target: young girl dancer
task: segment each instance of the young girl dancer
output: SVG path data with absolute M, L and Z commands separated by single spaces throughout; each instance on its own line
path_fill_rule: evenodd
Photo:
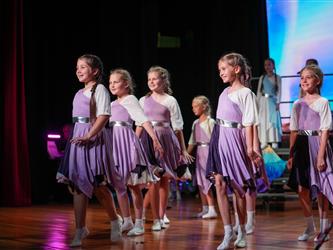
M 222 93 L 219 98 L 216 123 L 214 127 L 210 144 L 207 165 L 207 177 L 213 177 L 215 181 L 218 203 L 224 225 L 224 239 L 217 249 L 229 249 L 234 235 L 231 224 L 227 191 L 229 187 L 235 193 L 237 200 L 237 205 L 236 207 L 239 218 L 240 225 L 238 228 L 238 234 L 234 246 L 240 248 L 246 247 L 245 218 L 245 194 L 248 190 L 252 192 L 256 190 L 254 174 L 251 161 L 257 162 L 262 158 L 254 151 L 253 128 L 257 121 L 257 110 L 254 93 L 248 88 L 251 73 L 245 58 L 241 55 L 237 53 L 230 53 L 220 58 L 218 62 L 218 67 L 220 76 L 224 82 L 231 84 Z
M 111 103 L 111 107 L 112 115 L 110 119 L 110 126 L 111 138 L 113 146 L 113 153 L 117 175 L 114 182 L 114 186 L 122 213 L 124 222 L 121 228 L 121 232 L 128 231 L 127 235 L 130 236 L 140 235 L 144 233 L 144 227 L 142 217 L 143 199 L 140 186 L 152 181 L 154 181 L 149 167 L 148 160 L 145 154 L 141 143 L 133 130 L 133 121 L 145 128 L 147 132 L 152 139 L 155 150 L 162 155 L 163 151 L 150 122 L 145 115 L 137 99 L 133 94 L 134 84 L 130 73 L 126 70 L 120 68 L 111 71 L 109 81 L 109 87 L 112 94 L 117 96 L 117 100 Z M 127 185 L 132 192 L 133 202 L 135 210 L 135 225 L 133 225 L 127 193 Z
M 66 147 L 64 157 L 57 174 L 58 182 L 68 183 L 71 186 L 73 195 L 76 230 L 74 238 L 71 244 L 72 247 L 81 245 L 83 240 L 89 233 L 86 224 L 86 211 L 88 203 L 88 198 L 91 198 L 94 192 L 100 202 L 105 208 L 111 220 L 111 240 L 117 240 L 120 236 L 120 226 L 114 205 L 112 195 L 106 184 L 111 184 L 112 169 L 114 168 L 113 158 L 108 152 L 113 149 L 111 145 L 108 141 L 105 127 L 110 115 L 110 96 L 103 84 L 103 64 L 98 56 L 87 54 L 78 58 L 76 69 L 76 73 L 78 80 L 84 84 L 84 88 L 79 90 L 76 94 L 73 101 L 73 109 L 72 113 L 74 125 L 72 136 Z
M 289 179 L 288 185 L 298 192 L 299 198 L 303 211 L 307 225 L 303 234 L 298 237 L 298 241 L 305 241 L 315 235 L 315 226 L 313 218 L 311 200 L 317 197 L 320 220 L 320 233 L 314 240 L 319 241 L 325 230 L 329 227 L 328 214 L 328 201 L 333 205 L 333 186 L 332 163 L 333 158 L 331 148 L 328 142 L 329 131 L 332 127 L 332 119 L 331 112 L 328 100 L 320 96 L 320 90 L 323 80 L 323 74 L 320 68 L 315 65 L 307 65 L 301 71 L 301 87 L 303 96 L 295 102 L 292 109 L 290 125 L 291 134 L 290 135 L 290 158 L 287 165 L 291 172 Z M 328 237 L 322 240 L 328 240 Z
M 209 99 L 204 96 L 198 96 L 193 99 L 192 104 L 192 108 L 193 112 L 198 118 L 193 123 L 192 128 L 192 132 L 189 141 L 187 151 L 190 155 L 196 147 L 196 167 L 195 178 L 192 180 L 199 186 L 199 192 L 202 204 L 202 211 L 196 216 L 199 218 L 208 219 L 217 217 L 214 205 L 214 197 L 211 188 L 212 184 L 206 177 L 206 172 L 209 144 L 210 139 L 211 135 L 215 122 L 210 116 L 210 111 L 211 111 Z
M 158 66 L 153 66 L 148 71 L 148 85 L 150 92 L 145 96 L 140 99 L 140 103 L 144 110 L 145 114 L 152 123 L 158 138 L 161 143 L 164 150 L 163 156 L 153 151 L 150 139 L 141 127 L 137 127 L 137 135 L 140 136 L 150 161 L 150 163 L 163 169 L 165 172 L 160 181 L 150 186 L 145 198 L 150 200 L 154 222 L 152 229 L 157 231 L 165 227 L 164 218 L 167 205 L 169 186 L 169 179 L 172 178 L 176 179 L 184 175 L 188 163 L 192 161 L 193 157 L 187 153 L 182 130 L 183 128 L 183 121 L 180 109 L 176 99 L 171 95 L 172 91 L 170 87 L 169 73 L 165 68 Z M 157 202 L 158 206 L 154 206 Z

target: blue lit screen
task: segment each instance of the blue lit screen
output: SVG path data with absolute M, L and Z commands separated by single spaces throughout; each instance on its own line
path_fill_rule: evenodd
M 297 73 L 305 64 L 306 59 L 311 58 L 317 59 L 321 68 L 325 74 L 333 74 L 333 0 L 267 0 L 268 42 L 269 40 L 269 56 L 275 60 L 277 73 L 282 76 L 295 76 Z M 293 101 L 298 98 L 299 90 L 299 77 L 282 78 L 282 101 Z M 333 80 L 333 76 L 325 76 L 321 94 L 330 100 L 333 100 Z M 290 112 L 291 104 L 281 104 L 281 116 L 286 117 L 290 116 Z M 282 122 L 288 122 L 290 119 L 283 119 Z M 330 107 L 333 108 L 333 101 Z

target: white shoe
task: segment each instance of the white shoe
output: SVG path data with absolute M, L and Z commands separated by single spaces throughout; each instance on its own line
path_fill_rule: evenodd
M 217 248 L 217 250 L 221 250 L 230 249 L 231 247 L 231 241 L 232 241 L 234 237 L 234 233 L 232 232 L 231 234 L 227 235 L 225 235 L 222 242 Z
M 254 225 L 247 225 L 246 223 L 245 228 L 247 236 L 248 235 L 253 234 L 254 230 Z
M 248 245 L 247 244 L 245 236 L 244 238 L 238 239 L 234 242 L 234 246 L 237 248 L 244 248 Z
M 325 239 L 324 240 L 323 239 L 324 235 L 323 233 L 319 233 L 314 239 L 314 242 L 317 243 L 321 241 L 325 242 L 329 240 L 329 235 L 326 235 Z
M 205 210 L 202 211 L 195 216 L 198 218 L 202 218 L 202 216 L 208 213 L 208 209 L 207 211 Z
M 84 228 L 76 229 L 76 230 L 74 238 L 71 243 L 70 246 L 71 247 L 77 247 L 82 245 L 82 240 L 88 236 L 89 235 L 89 231 L 86 227 L 82 227 Z
M 123 232 L 131 230 L 134 226 L 133 222 L 131 221 L 129 222 L 124 222 L 121 226 L 121 233 L 123 233 Z
M 161 219 L 160 222 L 161 228 L 163 229 L 167 228 L 167 226 L 163 219 Z
M 112 227 L 112 223 L 111 225 L 111 229 L 110 240 L 113 242 L 119 241 L 121 238 L 121 224 L 119 220 L 117 221 L 120 223 L 115 223 Z
M 163 219 L 163 220 L 165 224 L 170 224 L 170 221 L 167 217 L 165 213 Z
M 215 210 L 211 211 L 210 211 L 202 216 L 203 219 L 212 219 L 217 217 L 217 214 Z
M 298 237 L 298 241 L 306 241 L 315 235 L 315 231 L 311 231 L 305 230 L 303 234 Z
M 144 228 L 145 227 L 134 226 L 127 234 L 127 236 L 134 236 L 143 235 L 145 231 Z
M 157 220 L 154 220 L 152 227 L 152 231 L 161 231 L 162 227 L 161 229 L 161 225 L 160 220 L 156 219 Z

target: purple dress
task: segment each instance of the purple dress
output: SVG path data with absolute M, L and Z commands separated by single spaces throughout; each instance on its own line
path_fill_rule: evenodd
M 112 115 L 110 119 L 110 133 L 113 149 L 113 156 L 115 164 L 115 172 L 113 179 L 114 188 L 119 192 L 124 193 L 127 191 L 127 185 L 132 185 L 145 184 L 148 182 L 153 181 L 151 171 L 149 167 L 147 156 L 146 156 L 142 145 L 135 133 L 133 129 L 133 122 L 127 109 L 117 100 L 111 103 L 111 109 Z
M 255 179 L 251 162 L 247 155 L 245 132 L 245 128 L 231 127 L 227 127 L 220 125 L 218 121 L 222 120 L 241 124 L 243 115 L 238 105 L 232 101 L 228 95 L 228 91 L 230 87 L 227 87 L 221 94 L 219 98 L 217 113 L 217 119 L 213 131 L 210 143 L 207 164 L 206 176 L 214 182 L 214 174 L 218 173 L 223 176 L 224 181 L 226 182 L 231 191 L 237 191 L 240 195 L 244 195 L 247 190 L 256 191 Z
M 206 177 L 207 160 L 208 156 L 209 148 L 210 136 L 212 135 L 207 134 L 201 127 L 199 121 L 195 123 L 194 128 L 194 136 L 196 143 L 196 167 L 195 176 L 196 184 L 201 187 L 204 194 L 207 195 L 212 185 L 212 184 Z
M 295 144 L 293 153 L 293 164 L 288 183 L 288 185 L 297 192 L 299 185 L 311 190 L 311 197 L 316 198 L 319 191 L 327 197 L 331 204 L 333 204 L 333 178 L 332 163 L 333 157 L 330 145 L 327 142 L 325 160 L 327 167 L 325 171 L 320 172 L 317 168 L 317 157 L 320 145 L 320 137 L 318 134 L 320 127 L 321 119 L 320 114 L 311 108 L 304 100 L 300 99 L 301 100 L 294 105 L 298 127 L 298 133 Z M 311 135 L 306 135 L 303 131 L 316 131 Z
M 171 121 L 171 117 L 169 109 L 165 106 L 157 102 L 150 96 L 145 98 L 143 109 L 146 116 L 152 122 L 155 133 L 164 150 L 164 155 L 162 157 L 154 151 L 153 144 L 151 139 L 145 130 L 143 132 L 141 135 L 141 140 L 143 144 L 144 148 L 147 153 L 149 161 L 152 165 L 160 167 L 164 169 L 169 176 L 175 179 L 184 175 L 187 165 L 181 154 L 181 149 L 177 138 L 173 130 L 170 125 Z
M 101 182 L 106 181 L 111 185 L 111 172 L 114 165 L 112 155 L 107 153 L 112 150 L 112 146 L 108 139 L 108 135 L 107 131 L 104 127 L 91 141 L 88 145 L 80 145 L 69 143 L 65 150 L 64 160 L 58 171 L 57 176 L 58 182 L 69 182 L 74 185 L 74 187 L 82 192 L 91 199 L 94 187 L 100 184 Z M 72 113 L 73 119 L 78 117 L 82 120 L 75 122 L 72 136 L 69 140 L 75 137 L 81 137 L 87 134 L 92 126 L 89 121 L 90 111 L 90 98 L 84 95 L 82 89 L 76 93 L 73 102 L 73 109 Z

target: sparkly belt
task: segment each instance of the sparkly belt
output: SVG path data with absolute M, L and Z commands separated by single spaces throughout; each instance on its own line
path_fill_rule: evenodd
M 132 127 L 132 123 L 124 121 L 111 121 L 109 124 L 110 128 L 112 126 L 123 126 Z
M 90 122 L 90 118 L 88 117 L 72 117 L 72 122 L 75 123 L 88 123 Z
M 274 96 L 266 93 L 262 95 L 266 98 L 272 97 L 276 97 Z
M 205 147 L 209 146 L 209 142 L 197 142 L 196 145 L 200 147 Z
M 170 123 L 165 121 L 151 121 L 152 125 L 152 126 L 156 127 L 154 126 L 165 127 L 170 127 Z
M 216 123 L 221 126 L 229 128 L 243 128 L 243 127 L 241 123 L 229 121 L 220 119 L 216 119 Z
M 315 130 L 298 130 L 298 135 L 313 136 L 317 136 L 319 135 L 319 131 Z

